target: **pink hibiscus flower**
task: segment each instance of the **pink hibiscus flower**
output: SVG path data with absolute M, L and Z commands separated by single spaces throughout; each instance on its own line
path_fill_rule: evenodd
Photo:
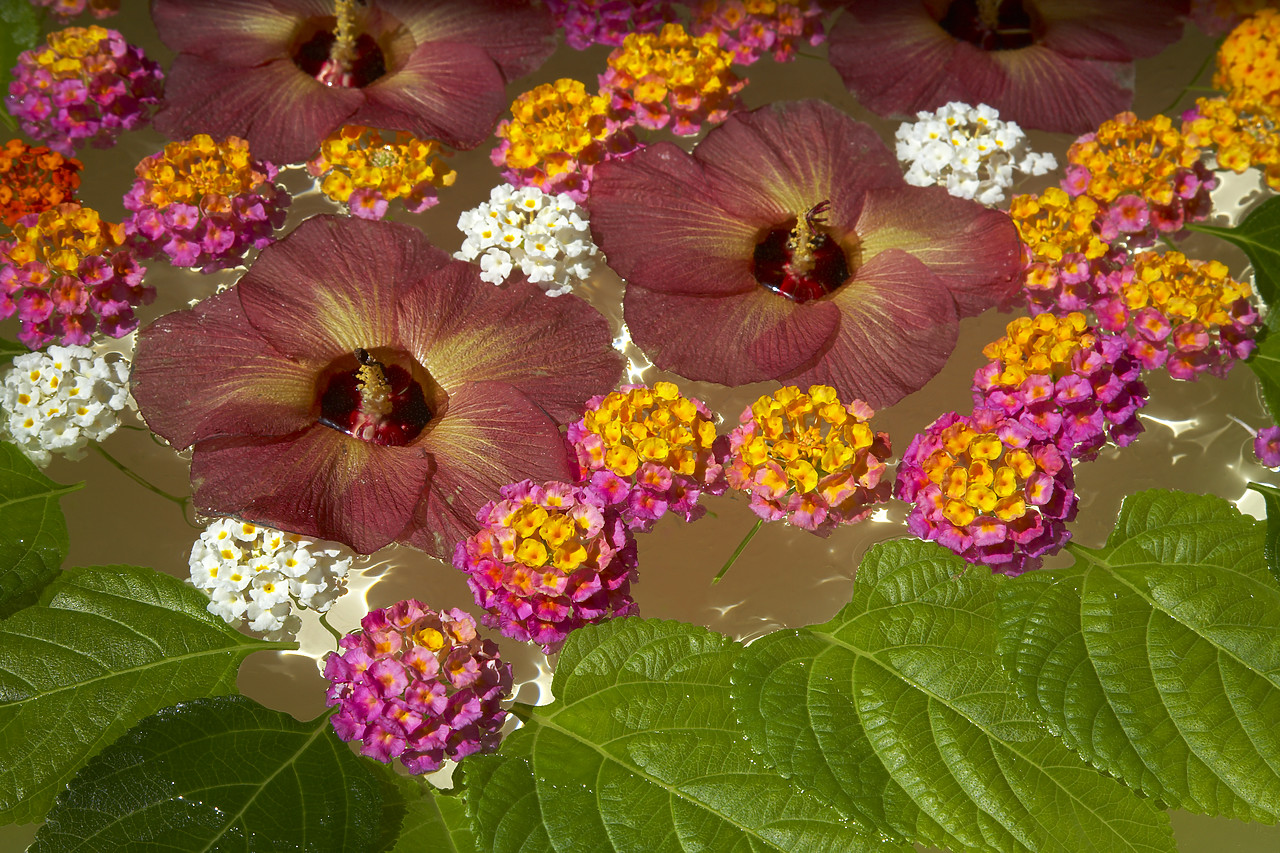
M 944 365 L 955 344 L 959 319 L 1011 299 L 1017 291 L 1022 248 L 1008 215 L 950 195 L 942 187 L 908 187 L 894 157 L 873 130 L 823 102 L 801 101 L 734 115 L 708 134 L 692 155 L 667 142 L 599 167 L 589 200 L 593 236 L 612 268 L 627 280 L 623 312 L 633 338 L 659 367 L 691 378 L 731 385 L 774 379 L 798 385 L 833 385 L 842 398 L 861 399 L 879 409 L 920 388 Z
M 186 138 L 198 133 L 247 138 L 256 156 L 280 164 L 308 160 L 324 137 L 346 123 L 400 130 L 460 148 L 472 148 L 487 137 L 509 101 L 503 90 L 507 81 L 535 69 L 555 48 L 551 18 L 544 9 L 516 0 L 248 0 L 153 0 L 153 15 L 160 38 L 179 54 L 170 69 L 165 104 L 155 126 L 172 138 Z M 347 29 L 346 51 L 339 45 L 339 18 Z
M 132 378 L 134 395 L 149 426 L 179 449 L 191 447 L 195 505 L 203 512 L 237 517 L 309 536 L 341 541 L 366 554 L 396 539 L 442 556 L 479 527 L 474 514 L 506 484 L 523 478 L 564 479 L 571 467 L 558 425 L 579 416 L 587 399 L 610 388 L 621 375 L 621 359 L 610 347 L 610 332 L 604 317 L 575 296 L 547 299 L 538 287 L 515 275 L 502 289 L 481 281 L 478 269 L 430 245 L 418 230 L 392 223 L 320 215 L 305 221 L 285 239 L 266 248 L 236 286 L 156 322 L 139 334 Z
M 1155 55 L 1180 37 L 1190 0 L 899 0 L 849 0 L 830 35 L 830 61 L 862 104 L 879 115 L 911 115 L 920 110 L 932 110 L 952 101 L 991 105 L 1002 117 L 1027 127 L 1059 132 L 1084 133 L 1131 105 L 1134 59 Z

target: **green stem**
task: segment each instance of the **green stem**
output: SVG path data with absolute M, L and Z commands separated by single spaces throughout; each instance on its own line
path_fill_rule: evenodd
M 187 517 L 190 506 L 190 497 L 179 497 L 163 490 L 148 481 L 130 469 L 114 457 L 98 443 L 91 441 L 90 446 L 110 464 L 138 484 L 158 496 L 176 504 L 182 512 L 184 521 L 194 529 L 200 530 L 204 528 Z
M 319 622 L 334 638 L 336 642 L 340 643 L 344 635 L 329 623 L 327 619 L 327 612 L 321 612 L 319 615 Z
M 734 564 L 762 526 L 764 519 L 759 517 L 754 525 L 742 540 L 724 565 L 712 581 L 712 585 L 718 584 L 721 579 Z
M 1217 48 L 1221 43 L 1221 38 L 1215 44 L 1215 48 L 1212 52 L 1208 53 L 1186 86 L 1182 89 L 1171 103 L 1161 112 L 1166 113 L 1172 112 L 1189 91 L 1216 91 L 1207 87 L 1195 87 L 1196 83 L 1217 54 Z

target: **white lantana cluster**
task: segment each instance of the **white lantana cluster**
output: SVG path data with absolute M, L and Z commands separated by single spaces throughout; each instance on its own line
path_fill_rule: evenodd
M 100 442 L 117 430 L 120 423 L 119 414 L 129 403 L 128 377 L 130 364 L 122 357 L 105 358 L 82 346 L 54 346 L 43 352 L 33 352 L 14 357 L 12 367 L 4 374 L 2 399 L 5 418 L 0 425 L 0 436 L 11 441 L 38 466 L 48 466 L 54 452 L 73 460 L 82 458 L 90 441 Z
M 346 588 L 346 581 L 352 558 L 339 558 L 341 552 L 336 549 L 311 550 L 314 543 L 295 535 L 233 519 L 221 519 L 210 524 L 193 545 L 189 562 L 192 584 L 210 595 L 208 610 L 231 625 L 245 619 L 252 631 L 262 633 L 270 640 L 293 639 L 302 622 L 293 612 L 293 604 L 325 613 Z
M 1024 133 L 1016 123 L 1000 121 L 997 110 L 984 104 L 973 107 L 960 102 L 951 102 L 934 112 L 917 112 L 918 122 L 903 122 L 896 132 L 896 153 L 899 160 L 908 166 L 905 176 L 907 183 L 917 186 L 942 185 L 951 194 L 990 206 L 1004 201 L 1005 190 L 1012 186 L 1014 170 L 1031 175 L 1043 175 L 1057 168 L 1055 156 L 1031 151 Z
M 566 194 L 549 195 L 535 187 L 516 188 L 505 183 L 491 189 L 490 201 L 460 215 L 457 226 L 466 236 L 455 258 L 480 262 L 482 280 L 500 285 L 516 267 L 532 282 L 542 287 L 550 297 L 569 293 L 574 283 L 590 276 L 598 250 L 590 239 L 589 224 L 572 198 Z

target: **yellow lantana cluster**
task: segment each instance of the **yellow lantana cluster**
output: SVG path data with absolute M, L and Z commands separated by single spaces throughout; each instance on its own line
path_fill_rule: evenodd
M 1217 166 L 1231 170 L 1238 174 L 1253 166 L 1262 166 L 1267 184 L 1273 189 L 1280 190 L 1280 131 L 1277 127 L 1277 113 L 1266 104 L 1238 93 L 1226 97 L 1198 99 L 1195 117 L 1184 122 L 1183 129 L 1189 140 L 1198 145 L 1216 149 Z
M 1250 284 L 1230 279 L 1227 266 L 1217 261 L 1190 261 L 1182 252 L 1170 251 L 1162 254 L 1144 253 L 1135 258 L 1133 279 L 1123 285 L 1123 300 L 1130 311 L 1138 311 L 1148 306 L 1156 309 L 1174 324 L 1196 322 L 1209 326 L 1227 325 L 1233 321 L 1231 306 L 1241 299 L 1248 299 L 1252 292 Z
M 198 134 L 189 140 L 170 142 L 159 154 L 142 159 L 135 169 L 136 176 L 145 183 L 144 202 L 159 210 L 173 203 L 201 205 L 209 196 L 222 201 L 256 191 L 273 177 L 252 156 L 245 140 L 233 136 L 218 144 L 208 134 Z
M 1021 316 L 1008 324 L 1005 336 L 984 346 L 983 353 L 987 358 L 999 363 L 1001 371 L 994 380 L 1003 386 L 1019 386 L 1030 374 L 1045 375 L 1057 379 L 1072 372 L 1072 360 L 1077 352 L 1093 348 L 1098 340 L 1081 312 L 1073 312 L 1062 318 L 1050 313 L 1042 313 L 1033 317 Z
M 1213 80 L 1214 86 L 1230 94 L 1240 94 L 1255 101 L 1262 101 L 1280 90 L 1280 12 L 1269 8 L 1260 10 L 1237 26 L 1225 39 L 1217 54 L 1217 68 Z
M 362 218 L 379 219 L 384 215 L 389 201 L 403 199 L 410 212 L 420 212 L 438 203 L 437 188 L 452 186 L 457 173 L 447 166 L 441 156 L 445 153 L 437 141 L 420 139 L 404 131 L 384 134 L 378 130 L 357 125 L 346 125 L 323 139 L 318 156 L 307 164 L 309 172 L 316 177 L 322 176 L 321 191 L 333 200 L 346 205 L 353 214 Z
M 1050 187 L 1040 195 L 1017 195 L 1011 201 L 1010 214 L 1034 261 L 1046 264 L 1057 264 L 1065 254 L 1079 253 L 1091 260 L 1106 254 L 1107 247 L 1092 227 L 1099 210 L 1098 202 L 1086 195 L 1073 198 L 1060 188 Z
M 1068 164 L 1086 169 L 1090 178 L 1082 192 L 1102 203 L 1110 203 L 1123 194 L 1135 194 L 1157 205 L 1170 205 L 1181 188 L 1179 181 L 1200 159 L 1202 151 L 1177 130 L 1167 116 L 1158 115 L 1148 120 L 1140 120 L 1132 113 L 1126 112 L 1102 123 L 1092 136 L 1072 144 L 1067 153 Z M 1072 178 L 1068 166 L 1068 182 Z
M 598 460 L 615 473 L 625 477 L 631 477 L 643 462 L 666 466 L 676 473 L 692 476 L 705 466 L 717 435 L 716 427 L 710 416 L 701 412 L 695 402 L 680 395 L 677 386 L 668 382 L 659 382 L 652 388 L 640 387 L 609 393 L 597 406 L 586 411 L 583 422 L 585 430 L 601 437 L 600 445 L 592 447 L 592 464 Z
M 45 268 L 49 279 L 56 279 L 62 276 L 77 277 L 82 260 L 87 257 L 103 255 L 120 246 L 126 237 L 122 225 L 103 221 L 96 210 L 78 205 L 62 204 L 41 213 L 36 224 L 28 226 L 17 224 L 14 228 L 15 240 L 6 252 L 7 260 L 20 267 L 35 260 Z

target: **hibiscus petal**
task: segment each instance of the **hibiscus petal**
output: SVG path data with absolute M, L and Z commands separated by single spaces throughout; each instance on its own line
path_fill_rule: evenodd
M 389 448 L 364 442 L 318 424 L 301 432 L 281 438 L 225 438 L 199 442 L 194 449 L 191 474 L 195 504 L 201 512 L 238 517 L 295 533 L 346 543 L 360 553 L 371 553 L 392 541 L 412 517 L 433 463 L 420 444 Z
M 431 245 L 418 229 L 397 223 L 328 215 L 309 217 L 284 239 L 265 248 L 237 286 L 249 321 L 282 352 L 332 358 L 339 354 L 382 346 L 403 347 L 396 328 L 397 300 L 451 260 L 447 254 Z
M 428 43 L 417 47 L 404 66 L 362 90 L 367 101 L 351 118 L 349 123 L 408 131 L 420 137 L 437 139 L 452 147 L 472 148 L 489 136 L 499 116 L 507 107 L 503 75 L 483 48 L 468 44 Z
M 1009 300 L 1018 290 L 1021 265 L 1021 243 L 1011 219 L 1005 212 L 983 208 L 970 201 L 953 197 L 942 187 L 902 187 L 869 191 L 855 229 L 862 241 L 862 258 L 866 264 L 880 253 L 892 249 L 903 249 L 924 263 L 951 290 L 960 316 L 972 316 Z
M 432 424 L 421 445 L 431 456 L 434 467 L 423 499 L 409 526 L 398 539 L 439 557 L 449 558 L 457 542 L 480 529 L 474 514 L 488 501 L 498 499 L 500 486 L 526 479 L 538 481 L 569 481 L 571 474 L 565 442 L 555 423 L 519 390 L 499 382 L 471 382 L 453 391 L 442 419 Z
M 286 56 L 296 36 L 298 17 L 324 17 L 333 15 L 333 4 L 324 0 L 153 0 L 152 17 L 161 40 L 173 51 L 189 53 L 230 65 L 253 66 Z
M 131 379 L 132 392 L 149 427 L 178 448 L 186 448 L 194 442 L 226 434 L 281 435 L 301 429 L 314 421 L 316 365 L 288 358 L 272 348 L 246 320 L 235 289 L 208 298 L 189 311 L 171 312 L 146 328 L 138 336 Z
M 726 211 L 757 225 L 781 225 L 791 217 L 799 218 L 823 200 L 831 204 L 824 218 L 832 232 L 846 233 L 858 216 L 864 192 L 873 187 L 902 185 L 902 168 L 874 130 L 823 101 L 784 102 L 732 116 L 696 147 L 693 157 L 704 166 L 715 197 Z
M 748 293 L 725 296 L 697 297 L 628 287 L 624 297 L 624 316 L 633 338 L 658 367 L 692 380 L 704 380 L 731 386 L 772 379 L 809 365 L 827 347 L 839 324 L 839 311 L 828 299 L 796 304 L 758 285 Z
M 891 405 L 925 385 L 945 364 L 955 346 L 959 325 L 949 290 L 920 260 L 902 250 L 884 250 L 858 270 L 852 281 L 834 293 L 830 300 L 840 313 L 839 331 L 818 364 L 787 377 L 786 381 L 802 386 L 825 383 L 836 388 L 842 399 L 861 399 L 877 410 Z
M 520 275 L 512 276 L 501 289 L 481 280 L 476 266 L 458 260 L 399 295 L 399 333 L 412 353 L 450 395 L 466 382 L 500 381 L 513 386 L 562 424 L 580 417 L 587 398 L 607 392 L 622 374 L 622 357 L 611 345 L 611 333 L 606 319 L 586 302 L 573 295 L 550 298 Z
M 1000 111 L 1002 119 L 1018 121 L 1022 125 L 1054 132 L 1085 133 L 1094 130 L 1100 123 L 1129 108 L 1132 102 L 1134 69 L 1129 62 L 1109 62 L 1069 57 L 1043 46 L 1037 45 L 1020 50 L 1001 52 L 999 57 L 1008 79 L 1002 95 L 988 102 Z
M 498 65 L 507 80 L 532 72 L 555 51 L 556 42 L 553 22 L 545 7 L 509 0 L 469 0 L 465 2 L 427 2 L 423 0 L 380 0 L 380 4 L 406 24 L 417 43 L 438 42 L 468 43 L 481 46 Z
M 1189 11 L 1187 0 L 1036 0 L 1034 7 L 1045 31 L 1040 43 L 1045 47 L 1065 55 L 1080 58 L 1121 62 L 1155 55 L 1182 36 L 1183 20 Z
M 722 208 L 700 163 L 672 143 L 656 143 L 622 160 L 606 162 L 595 169 L 589 200 L 591 232 L 611 268 L 628 281 L 656 292 L 672 294 L 724 294 L 748 292 L 760 288 L 747 266 L 760 236 L 761 221 L 749 221 Z M 789 215 L 780 205 L 772 217 L 782 221 Z

